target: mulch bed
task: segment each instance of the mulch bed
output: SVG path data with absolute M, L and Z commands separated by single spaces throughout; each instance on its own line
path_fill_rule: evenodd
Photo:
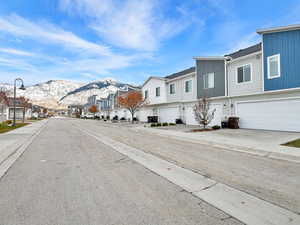
M 204 132 L 213 131 L 215 130 L 210 128 L 208 129 L 194 129 L 187 132 Z

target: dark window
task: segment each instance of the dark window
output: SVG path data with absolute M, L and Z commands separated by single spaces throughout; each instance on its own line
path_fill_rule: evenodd
M 160 87 L 157 87 L 156 90 L 156 97 L 159 97 L 160 95 Z

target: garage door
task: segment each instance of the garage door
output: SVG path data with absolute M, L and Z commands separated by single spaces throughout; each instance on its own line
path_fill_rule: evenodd
M 170 107 L 166 108 L 159 108 L 159 121 L 162 122 L 175 123 L 176 119 L 178 119 L 180 118 L 179 113 L 179 107 Z
M 283 100 L 274 100 L 251 102 L 237 103 L 237 114 L 240 118 L 240 128 L 259 129 L 271 130 L 290 131 L 295 131 L 300 132 L 300 99 L 287 99 Z
M 215 115 L 213 120 L 212 121 L 209 125 L 209 126 L 220 125 L 221 125 L 221 122 L 223 114 L 222 105 L 220 104 L 211 104 L 211 106 L 210 106 L 212 110 L 215 109 L 216 109 Z M 186 124 L 191 125 L 197 125 L 199 124 L 195 119 L 193 108 L 193 106 L 189 106 L 185 108 L 185 118 Z
M 152 116 L 153 113 L 152 108 L 144 108 L 140 109 L 137 113 L 138 119 L 142 122 L 147 122 L 148 120 L 148 116 Z

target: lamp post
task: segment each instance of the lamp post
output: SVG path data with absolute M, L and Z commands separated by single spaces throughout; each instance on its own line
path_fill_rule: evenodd
M 16 87 L 17 81 L 20 81 L 21 83 L 21 85 L 19 89 L 24 90 L 25 90 L 24 83 L 22 79 L 20 78 L 16 78 L 14 81 L 14 92 L 13 107 L 13 126 L 16 126 Z

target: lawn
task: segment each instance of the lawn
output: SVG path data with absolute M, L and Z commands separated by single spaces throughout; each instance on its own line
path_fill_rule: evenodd
M 23 127 L 29 124 L 30 123 L 18 123 L 16 126 L 12 127 L 14 126 L 9 126 L 5 123 L 0 123 L 0 133 L 3 133 L 8 132 L 15 129 L 22 127 Z
M 285 144 L 283 144 L 284 146 L 295 147 L 300 148 L 300 139 L 297 139 L 297 140 L 289 142 Z

